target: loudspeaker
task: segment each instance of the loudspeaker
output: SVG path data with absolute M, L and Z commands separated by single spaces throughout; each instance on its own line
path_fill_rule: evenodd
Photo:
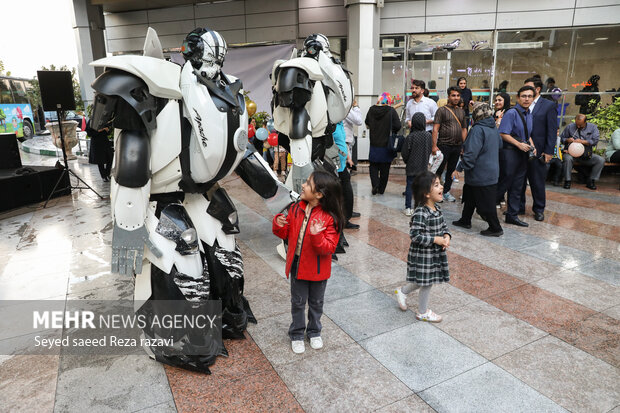
M 44 111 L 71 110 L 76 109 L 71 73 L 71 71 L 37 71 L 41 96 Z
M 67 174 L 62 175 L 63 169 L 52 167 L 28 166 L 26 169 L 31 173 L 17 174 L 17 170 L 0 170 L 0 192 L 2 195 L 0 198 L 0 212 L 43 201 L 50 195 L 58 179 L 63 176 L 57 188 L 61 190 L 55 193 L 52 198 L 71 194 L 69 175 Z
M 21 159 L 17 142 L 16 134 L 0 134 L 0 169 L 16 169 L 22 167 Z

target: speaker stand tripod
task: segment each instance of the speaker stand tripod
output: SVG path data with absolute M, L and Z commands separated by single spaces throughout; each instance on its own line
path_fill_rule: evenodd
M 64 110 L 57 110 L 56 112 L 58 117 L 59 129 L 61 143 L 61 147 L 63 155 L 64 165 L 63 165 L 57 160 L 56 167 L 63 170 L 57 181 L 53 189 L 47 199 L 43 207 L 45 208 L 52 197 L 56 192 L 64 191 L 67 187 L 56 190 L 66 173 L 69 177 L 69 184 L 68 186 L 69 190 L 74 189 L 88 189 L 95 193 L 101 200 L 106 199 L 96 191 L 89 185 L 69 167 L 66 153 L 64 136 L 62 124 L 62 120 L 64 117 Z M 79 182 L 74 186 L 72 185 L 71 180 L 71 175 Z M 86 186 L 80 186 L 79 183 L 81 183 Z

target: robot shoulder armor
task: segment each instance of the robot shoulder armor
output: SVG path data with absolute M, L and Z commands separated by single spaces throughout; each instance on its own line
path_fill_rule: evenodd
M 298 58 L 291 59 L 283 63 L 279 66 L 280 68 L 293 67 L 300 68 L 307 72 L 310 79 L 314 81 L 322 81 L 324 77 L 322 73 L 321 68 L 318 62 L 314 59 L 306 57 L 300 57 Z
M 91 63 L 92 66 L 99 67 L 113 68 L 125 71 L 138 77 L 146 83 L 149 89 L 149 93 L 157 97 L 172 99 L 180 99 L 182 96 L 179 84 L 181 68 L 176 64 L 161 59 L 145 56 L 135 56 L 128 55 L 124 56 L 117 56 L 100 59 Z

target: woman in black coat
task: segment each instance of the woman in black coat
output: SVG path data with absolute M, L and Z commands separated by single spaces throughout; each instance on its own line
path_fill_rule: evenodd
M 467 86 L 467 79 L 464 77 L 459 77 L 457 81 L 457 86 L 460 90 L 461 94 L 462 107 L 465 112 L 465 120 L 467 125 L 469 125 L 470 115 L 470 103 L 473 97 L 471 90 Z
M 90 138 L 90 142 L 89 163 L 98 165 L 99 172 L 104 182 L 108 182 L 110 175 L 113 158 L 113 148 L 112 143 L 108 138 L 110 128 L 106 127 L 97 131 L 92 128 L 91 129 L 90 120 L 85 130 Z
M 379 98 L 377 104 L 371 107 L 367 113 L 365 123 L 369 130 L 370 135 L 369 170 L 372 188 L 372 194 L 383 194 L 387 185 L 390 167 L 395 155 L 388 146 L 390 134 L 398 132 L 401 128 L 401 123 L 397 113 L 391 106 L 392 100 L 391 96 L 387 93 L 383 93 Z

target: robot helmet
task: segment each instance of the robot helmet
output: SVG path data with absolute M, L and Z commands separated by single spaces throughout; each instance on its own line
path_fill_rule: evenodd
M 227 45 L 225 40 L 218 32 L 205 28 L 197 28 L 188 34 L 184 41 L 181 49 L 185 59 L 190 61 L 193 67 L 200 72 L 204 76 L 211 79 L 215 78 L 221 69 L 227 52 Z
M 316 58 L 321 50 L 329 56 L 330 55 L 329 48 L 330 46 L 327 37 L 322 34 L 312 34 L 305 39 L 304 44 L 304 49 L 302 55 L 308 57 Z

